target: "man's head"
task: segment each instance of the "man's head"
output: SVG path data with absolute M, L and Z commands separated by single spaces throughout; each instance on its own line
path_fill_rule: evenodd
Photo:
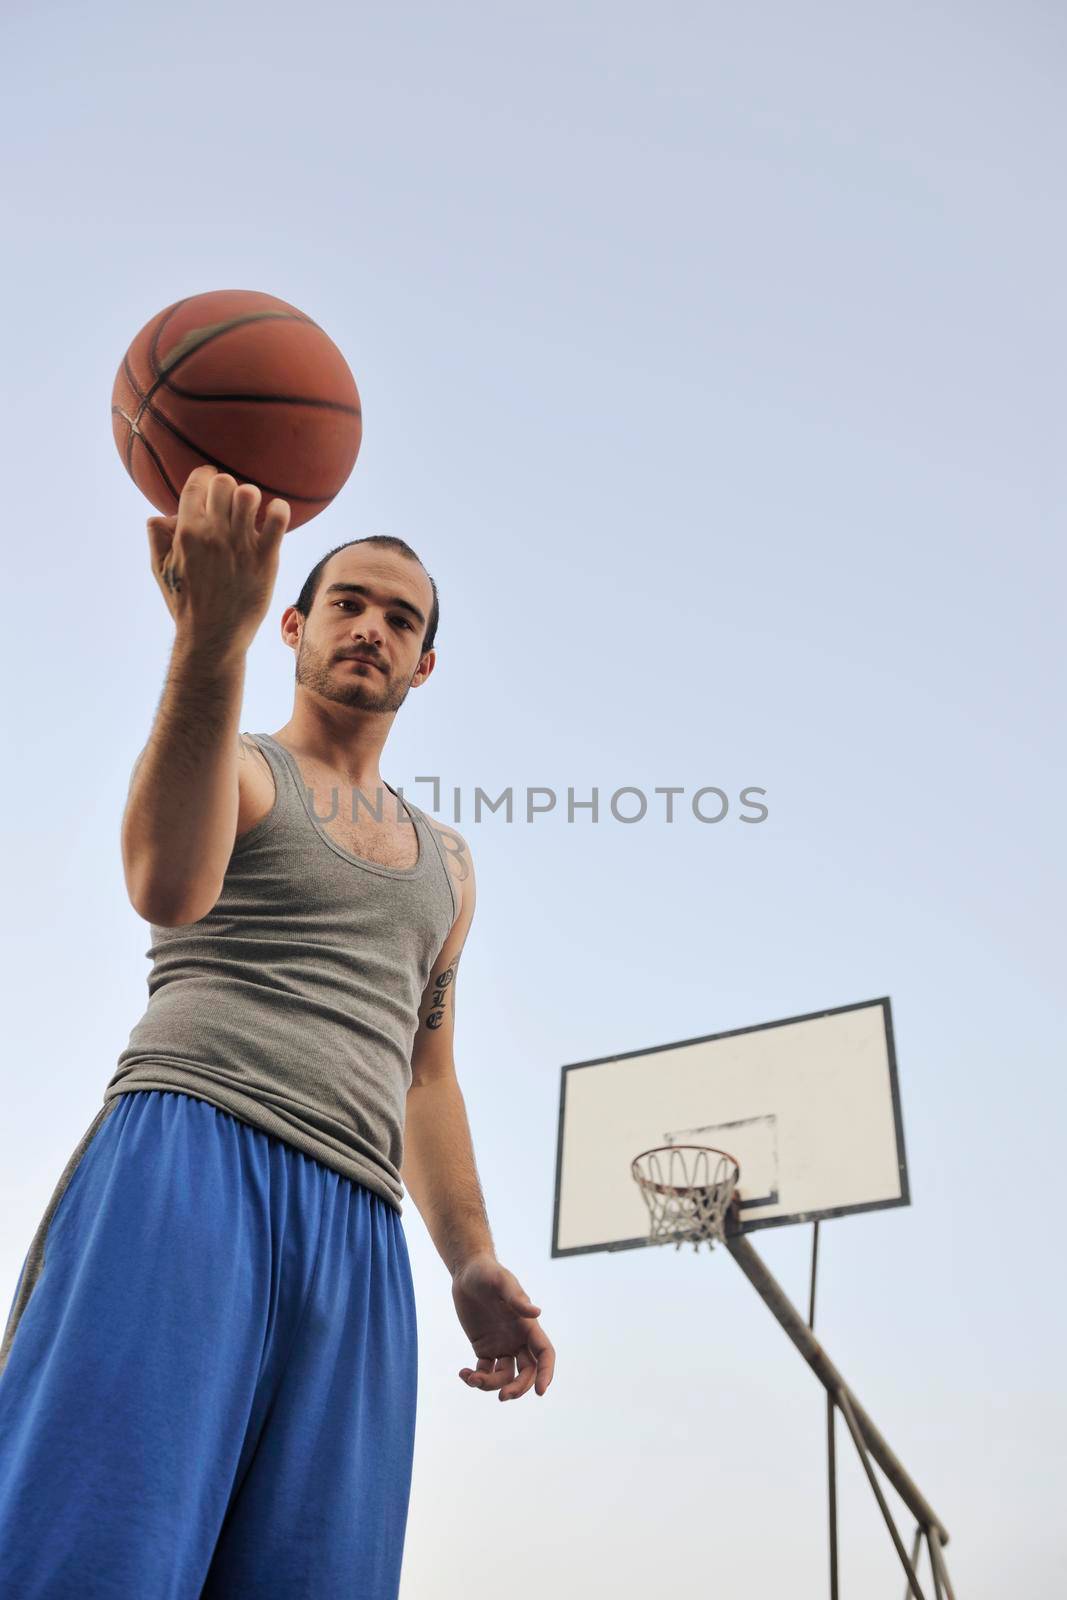
M 310 572 L 296 601 L 282 618 L 283 634 L 296 649 L 296 683 L 328 699 L 369 711 L 396 713 L 411 687 L 422 684 L 435 665 L 433 647 L 440 615 L 436 585 L 413 550 L 401 539 L 386 535 L 372 535 L 342 544 L 326 554 Z

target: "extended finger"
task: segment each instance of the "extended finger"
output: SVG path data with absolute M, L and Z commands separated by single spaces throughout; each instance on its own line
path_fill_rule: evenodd
M 527 1392 L 534 1382 L 537 1370 L 536 1363 L 525 1348 L 517 1353 L 518 1376 L 515 1382 L 507 1384 L 500 1392 L 499 1399 L 503 1401 L 518 1397 Z
M 238 538 L 247 543 L 251 543 L 255 529 L 255 520 L 262 496 L 260 489 L 255 484 L 243 483 L 238 486 L 233 495 L 231 509 L 231 525 Z
M 511 1296 L 511 1302 L 514 1309 L 521 1315 L 535 1317 L 541 1314 L 541 1307 L 535 1304 L 521 1287 L 517 1285 Z
M 205 463 L 191 471 L 180 493 L 180 509 L 184 511 L 186 519 L 190 514 L 202 514 L 206 511 L 210 486 L 216 474 L 217 469 Z
M 459 1376 L 466 1382 L 471 1383 L 471 1380 L 477 1379 L 479 1375 L 491 1373 L 494 1365 L 492 1358 L 480 1358 L 477 1363 L 477 1370 L 467 1367 L 460 1369 Z M 471 1385 L 478 1387 L 476 1382 Z
M 172 547 L 177 516 L 165 517 L 151 517 L 147 521 L 147 528 L 150 546 L 151 562 L 154 571 L 159 572 L 165 559 Z
M 490 1371 L 481 1375 L 481 1381 L 476 1385 L 490 1392 L 501 1390 L 505 1384 L 514 1379 L 515 1373 L 515 1361 L 514 1356 L 498 1357 Z
M 207 495 L 207 510 L 210 515 L 218 518 L 224 523 L 229 522 L 232 512 L 233 497 L 237 487 L 236 479 L 230 474 L 219 471 L 209 484 Z
M 497 1359 L 495 1363 L 489 1358 L 479 1359 L 477 1372 L 467 1368 L 461 1369 L 460 1376 L 470 1387 L 493 1391 L 501 1389 L 508 1381 L 514 1378 L 514 1357 L 503 1357 Z
M 263 525 L 259 533 L 260 540 L 265 544 L 279 544 L 288 527 L 291 511 L 289 503 L 283 499 L 275 497 L 268 504 L 263 520 Z
M 534 1323 L 527 1334 L 529 1348 L 536 1357 L 537 1365 L 536 1387 L 538 1395 L 543 1395 L 553 1378 L 555 1367 L 555 1349 L 539 1324 Z

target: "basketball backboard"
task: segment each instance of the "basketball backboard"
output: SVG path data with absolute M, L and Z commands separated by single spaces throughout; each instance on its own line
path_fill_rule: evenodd
M 676 1144 L 707 1145 L 728 1151 L 741 1164 L 739 1228 L 746 1231 L 910 1203 L 889 998 L 884 998 L 571 1065 L 562 1068 L 552 1255 L 557 1256 L 641 1247 L 648 1243 L 648 1213 L 630 1168 L 634 1156 L 652 1147 Z

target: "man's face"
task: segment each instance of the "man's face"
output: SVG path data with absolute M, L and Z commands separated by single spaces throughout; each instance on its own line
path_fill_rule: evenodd
M 411 558 L 375 545 L 358 545 L 337 553 L 326 565 L 297 649 L 296 682 L 329 700 L 371 712 L 396 713 L 413 683 L 422 683 L 432 670 L 433 652 L 423 655 L 422 646 L 433 597 L 429 578 L 420 564 Z

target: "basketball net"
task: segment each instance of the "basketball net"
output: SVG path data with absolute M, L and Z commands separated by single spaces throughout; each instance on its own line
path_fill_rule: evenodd
M 640 1187 L 650 1214 L 649 1244 L 674 1244 L 676 1249 L 690 1241 L 698 1252 L 703 1241 L 711 1248 L 725 1237 L 725 1217 L 740 1177 L 740 1166 L 731 1154 L 711 1147 L 680 1145 L 653 1148 L 633 1158 L 631 1174 Z

